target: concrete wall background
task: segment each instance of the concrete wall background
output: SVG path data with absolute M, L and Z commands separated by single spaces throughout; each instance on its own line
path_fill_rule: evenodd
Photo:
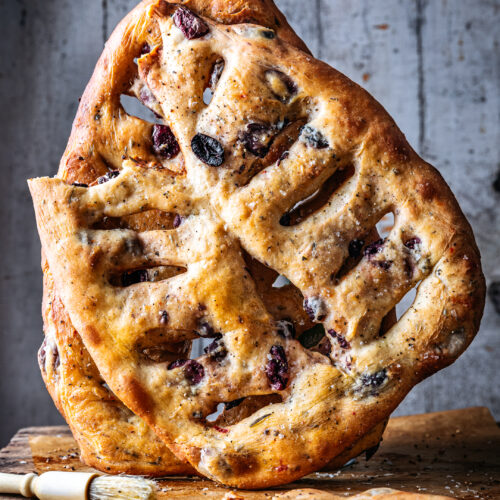
M 490 0 L 276 0 L 314 53 L 367 88 L 390 112 L 417 151 L 440 170 L 456 194 L 476 233 L 489 285 L 500 280 L 500 30 L 500 0 Z M 137 0 L 88 0 L 80 3 L 69 0 L 3 0 L 0 4 L 1 42 L 0 47 L 1 153 L 0 168 L 0 447 L 21 426 L 60 423 L 60 418 L 44 388 L 36 361 L 36 352 L 42 340 L 40 312 L 41 278 L 39 267 L 39 244 L 26 183 L 27 177 L 54 174 L 67 139 L 80 96 L 111 29 Z M 475 405 L 487 405 L 500 420 L 500 292 L 496 292 L 496 310 L 491 292 L 481 330 L 471 347 L 457 363 L 416 387 L 398 410 L 399 414 L 431 411 Z

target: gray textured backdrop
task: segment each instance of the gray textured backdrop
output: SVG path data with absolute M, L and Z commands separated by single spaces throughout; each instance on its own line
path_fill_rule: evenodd
M 473 226 L 482 254 L 488 284 L 500 280 L 499 250 L 500 238 L 499 209 L 500 195 L 500 0 L 277 0 L 290 22 L 315 54 L 367 88 L 388 109 L 419 154 L 438 167 L 452 187 Z M 1 151 L 0 170 L 0 446 L 21 426 L 56 423 L 61 421 L 43 386 L 36 362 L 36 352 L 42 339 L 40 314 L 41 276 L 39 268 L 39 244 L 25 178 L 54 174 L 66 142 L 78 101 L 106 39 L 119 19 L 135 4 L 136 0 L 44 0 L 1 0 L 0 5 L 1 42 L 0 47 Z M 490 297 L 479 336 L 457 363 L 418 386 L 398 409 L 399 413 L 423 412 L 474 405 L 487 405 L 500 419 L 500 297 L 497 297 L 497 311 Z

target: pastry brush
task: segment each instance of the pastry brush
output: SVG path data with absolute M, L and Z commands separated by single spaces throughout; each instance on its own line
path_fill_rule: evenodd
M 154 482 L 145 479 L 127 476 L 101 476 L 95 473 L 50 471 L 40 475 L 32 474 L 21 475 L 0 473 L 0 493 L 19 494 L 25 497 L 36 497 L 41 500 L 151 500 L 156 498 Z

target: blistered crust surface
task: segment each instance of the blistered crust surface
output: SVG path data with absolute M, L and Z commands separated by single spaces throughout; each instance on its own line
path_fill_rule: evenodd
M 206 32 L 189 31 L 178 20 L 178 7 L 161 2 L 144 4 L 146 16 L 156 28 L 144 32 L 134 25 L 138 73 L 134 88 L 148 88 L 148 104 L 160 114 L 178 143 L 180 154 L 163 162 L 145 157 L 152 149 L 150 125 L 143 123 L 144 139 L 115 145 L 117 152 L 105 159 L 114 166 L 125 156 L 120 172 L 91 187 L 73 185 L 75 172 L 91 172 L 95 157 L 65 155 L 59 179 L 30 180 L 41 240 L 61 299 L 104 380 L 125 405 L 144 419 L 174 452 L 191 463 L 200 473 L 231 486 L 255 488 L 287 482 L 319 469 L 385 419 L 415 383 L 454 361 L 471 341 L 478 328 L 484 302 L 484 281 L 473 235 L 450 190 L 435 169 L 417 157 L 384 109 L 350 80 L 270 30 L 251 24 L 228 25 L 209 17 L 196 21 Z M 267 305 L 244 258 L 256 260 L 288 279 L 304 298 L 304 308 L 314 322 L 321 323 L 327 332 L 318 349 L 310 349 L 294 335 L 286 335 Z M 201 322 L 217 332 L 212 349 L 195 361 L 159 362 L 144 356 L 144 338 L 175 343 L 197 339 Z M 163 229 L 104 228 L 102 221 L 153 210 L 177 214 L 179 224 Z M 213 423 L 205 419 L 220 403 L 260 397 L 272 402 L 252 414 Z M 174 266 L 185 271 L 164 279 L 117 287 L 112 277 L 124 271 Z M 94 104 L 95 120 L 108 119 L 117 137 L 130 120 L 108 98 L 101 109 L 89 96 L 104 83 L 95 77 L 83 105 Z M 401 298 L 419 283 L 413 306 L 387 331 L 383 321 Z M 371 242 L 368 236 L 383 215 L 393 212 L 395 223 L 386 239 Z M 293 211 L 333 182 L 324 202 L 310 211 Z M 225 62 L 208 104 L 202 98 L 219 60 Z M 76 120 L 72 150 L 81 135 L 90 122 Z M 104 140 L 99 155 L 112 150 Z M 121 58 L 119 45 L 111 46 Z M 91 154 L 99 149 L 93 142 Z

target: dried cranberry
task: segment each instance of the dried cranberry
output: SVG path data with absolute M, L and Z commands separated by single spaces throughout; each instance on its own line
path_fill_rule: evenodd
M 148 281 L 148 275 L 147 270 L 137 270 L 131 272 L 123 273 L 121 277 L 121 282 L 123 287 L 127 287 L 137 283 L 144 282 Z
M 229 433 L 229 429 L 220 427 L 221 426 L 214 425 L 213 428 L 219 432 L 225 434 Z
M 179 359 L 170 363 L 167 368 L 169 370 L 175 369 L 179 367 L 181 367 L 188 363 L 189 360 L 185 359 Z
M 179 145 L 169 126 L 160 124 L 154 124 L 152 134 L 153 149 L 156 154 L 161 157 L 167 159 L 175 158 L 180 151 Z
M 163 324 L 167 324 L 169 320 L 169 316 L 167 311 L 164 310 L 160 312 L 160 323 Z
M 278 345 L 275 345 L 271 347 L 269 356 L 270 358 L 265 368 L 265 371 L 272 389 L 277 390 L 284 390 L 286 387 L 289 379 L 288 364 L 285 352 L 282 346 Z
M 309 297 L 304 300 L 303 306 L 305 311 L 308 315 L 312 321 L 323 321 L 327 314 L 327 307 L 324 301 L 321 297 Z
M 269 139 L 270 139 L 271 128 L 269 125 L 260 123 L 251 123 L 246 126 L 246 130 L 240 135 L 240 139 L 246 149 L 259 158 L 264 158 L 268 153 L 270 145 Z
M 194 360 L 189 360 L 184 366 L 184 374 L 188 382 L 193 385 L 200 383 L 204 376 L 204 370 L 203 365 Z
M 209 136 L 199 133 L 192 138 L 191 146 L 194 153 L 201 161 L 210 166 L 218 167 L 224 163 L 224 148 L 217 140 Z
M 359 256 L 364 245 L 364 240 L 357 239 L 353 239 L 349 244 L 348 248 L 349 256 L 353 258 L 355 258 Z
M 318 149 L 324 149 L 330 146 L 327 140 L 321 132 L 308 125 L 307 125 L 302 128 L 301 138 L 309 146 Z
M 386 381 L 387 377 L 387 369 L 383 369 L 379 371 L 372 374 L 363 374 L 361 377 L 361 382 L 363 386 L 374 388 L 378 388 Z
M 120 173 L 120 171 L 118 170 L 112 170 L 114 171 L 110 171 L 104 175 L 98 178 L 97 181 L 98 184 L 103 184 L 111 180 L 112 179 L 117 177 Z
M 284 319 L 282 320 L 277 320 L 276 325 L 277 333 L 281 336 L 285 338 L 294 338 L 295 334 L 295 327 L 292 321 L 288 319 Z
M 350 344 L 345 338 L 345 337 L 340 334 L 338 334 L 335 330 L 331 329 L 327 331 L 333 338 L 337 339 L 337 341 L 339 345 L 342 349 L 350 349 Z
M 209 29 L 208 25 L 204 21 L 191 11 L 184 7 L 179 7 L 176 11 L 173 17 L 175 25 L 180 29 L 186 38 L 190 40 L 202 37 L 203 36 L 208 33 Z
M 298 339 L 302 346 L 309 349 L 319 344 L 325 335 L 325 330 L 322 324 L 319 324 L 305 331 L 300 335 Z
M 272 388 L 276 391 L 282 391 L 288 383 L 289 376 L 288 371 L 288 360 L 287 362 L 285 351 L 281 345 L 273 345 L 269 353 L 269 361 L 268 361 L 265 369 L 267 377 Z
M 364 250 L 364 256 L 370 258 L 374 255 L 381 252 L 384 244 L 384 239 L 380 239 L 376 241 L 367 246 Z
M 421 242 L 420 238 L 416 237 L 415 237 L 408 240 L 404 243 L 405 247 L 406 247 L 411 250 L 414 250 L 417 246 L 421 244 Z
M 88 184 L 75 182 L 71 184 L 76 187 L 88 188 Z
M 225 66 L 225 62 L 224 59 L 218 59 L 214 64 L 213 68 L 212 69 L 209 81 L 209 87 L 213 93 L 214 92 L 215 92 L 216 87 L 221 76 Z
M 173 225 L 174 228 L 178 228 L 182 223 L 184 219 L 183 218 L 183 217 L 178 214 L 176 214 L 174 218 Z
M 195 385 L 199 383 L 203 379 L 204 375 L 204 369 L 202 365 L 195 360 L 180 359 L 170 363 L 167 368 L 169 370 L 175 369 L 180 367 L 184 367 L 184 375 L 190 384 Z
M 204 338 L 217 338 L 220 334 L 221 333 L 216 333 L 212 326 L 208 323 L 204 322 L 200 324 L 196 333 L 200 336 Z
M 241 398 L 228 402 L 224 403 L 225 410 L 229 410 L 238 406 L 243 402 L 245 398 Z

